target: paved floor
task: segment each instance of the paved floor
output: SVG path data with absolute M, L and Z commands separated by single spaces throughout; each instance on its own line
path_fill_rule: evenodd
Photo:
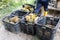
M 6 30 L 5 29 L 1 21 L 0 23 L 0 40 L 38 40 L 36 37 L 29 35 L 23 33 L 15 34 L 10 32 Z M 54 40 L 60 40 L 60 29 L 58 29 L 56 34 L 55 35 Z

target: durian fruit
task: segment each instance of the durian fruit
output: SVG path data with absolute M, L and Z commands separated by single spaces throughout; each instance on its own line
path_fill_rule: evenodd
M 29 16 L 33 16 L 33 13 L 30 13 Z
M 36 13 L 34 13 L 34 16 L 37 17 Z
M 33 8 L 29 8 L 29 9 L 32 13 L 34 10 Z
M 30 18 L 34 20 L 37 16 L 36 14 L 30 13 L 29 16 L 32 17 Z
M 23 5 L 25 6 L 21 9 L 24 11 L 29 12 L 33 12 L 34 11 L 34 7 L 33 9 L 32 7 L 28 5 Z
M 32 14 L 34 13 L 30 13 L 29 16 L 33 16 L 37 17 L 36 13 Z
M 25 17 L 27 22 L 32 22 L 33 20 L 30 15 L 28 15 Z
M 30 20 L 30 16 L 28 15 L 25 17 L 26 21 L 29 21 Z
M 33 23 L 34 21 L 34 19 L 30 19 L 29 22 Z
M 37 16 L 35 14 L 31 13 L 27 16 L 26 17 L 26 21 L 30 22 L 34 22 L 34 21 Z
M 24 8 L 28 9 L 32 6 L 27 5 L 23 5 L 26 6 Z
M 10 18 L 10 22 L 11 22 L 15 23 L 20 21 L 20 17 L 19 19 L 18 16 L 13 16 L 15 17 Z
M 34 15 L 32 17 L 33 23 L 37 17 Z
M 22 8 L 23 11 L 28 12 L 29 12 L 29 10 L 25 8 Z
M 17 17 L 15 20 L 15 23 L 20 21 L 19 17 L 18 19 Z

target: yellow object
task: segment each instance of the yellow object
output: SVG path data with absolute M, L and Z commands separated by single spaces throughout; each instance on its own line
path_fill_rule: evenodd
M 19 19 L 18 16 L 13 16 L 15 17 L 10 18 L 10 22 L 16 23 L 16 22 L 20 21 L 20 17 Z
M 44 13 L 44 16 L 47 16 L 48 12 L 46 10 Z
M 29 12 L 33 12 L 34 11 L 34 7 L 33 9 L 32 7 L 28 5 L 24 5 L 23 11 L 24 10 L 28 12 L 29 10 Z
M 28 5 L 24 5 L 24 7 L 22 9 L 23 11 L 28 12 L 33 12 L 34 11 L 34 7 L 33 9 L 32 7 Z
M 29 16 L 33 16 L 33 13 L 30 13 Z
M 25 17 L 26 19 L 26 21 L 30 22 L 34 22 L 34 21 L 37 16 L 36 14 L 31 13 Z
M 28 21 L 30 20 L 30 16 L 28 15 L 25 17 L 27 22 Z
M 25 8 L 22 8 L 23 11 L 28 12 L 29 12 L 29 10 Z
M 29 16 L 33 16 L 36 17 L 37 16 L 36 13 L 32 14 L 34 13 L 30 13 Z
M 32 20 L 34 20 L 36 17 L 36 15 L 32 13 L 30 14 L 29 15 Z
M 29 8 L 29 9 L 32 13 L 34 10 L 33 8 Z
M 25 4 L 25 8 L 28 9 L 32 6 L 26 5 Z
M 34 16 L 37 17 L 36 13 L 34 13 Z

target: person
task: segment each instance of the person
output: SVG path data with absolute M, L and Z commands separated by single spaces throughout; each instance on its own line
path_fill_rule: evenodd
M 48 4 L 50 0 L 37 0 L 37 5 L 36 6 L 35 13 L 37 13 L 38 14 L 41 9 L 42 5 L 44 8 L 44 16 L 47 16 L 48 12 Z

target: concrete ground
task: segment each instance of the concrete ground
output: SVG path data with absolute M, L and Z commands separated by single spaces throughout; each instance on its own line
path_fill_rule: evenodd
M 5 30 L 4 26 L 2 22 L 0 22 L 0 40 L 39 40 L 34 36 L 28 35 L 23 33 L 15 34 L 10 32 L 6 30 Z M 57 32 L 54 36 L 54 39 L 52 40 L 60 40 L 60 29 L 58 28 Z M 60 24 L 60 22 L 59 22 L 58 26 L 60 26 L 59 24 Z
M 2 22 L 0 22 L 0 40 L 39 40 L 34 36 L 28 35 L 23 33 L 15 34 L 10 32 L 6 30 L 5 30 L 4 26 Z

